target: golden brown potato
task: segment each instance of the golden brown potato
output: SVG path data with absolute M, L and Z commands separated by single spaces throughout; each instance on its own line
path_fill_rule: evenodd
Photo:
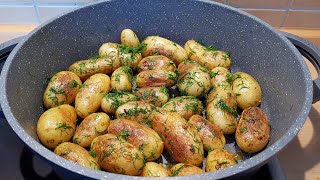
M 138 72 L 140 72 L 146 70 L 157 70 L 155 69 L 162 70 L 174 71 L 176 70 L 176 66 L 174 62 L 168 58 L 164 56 L 160 55 L 156 55 L 152 56 L 148 56 L 142 59 L 139 63 L 137 67 Z
M 162 86 L 169 87 L 173 86 L 176 82 L 177 78 L 177 74 L 176 73 L 172 71 L 162 70 L 146 70 L 139 73 L 136 78 L 136 83 L 138 87 L 158 87 Z
M 206 161 L 206 172 L 216 171 L 217 170 L 229 167 L 236 164 L 237 162 L 235 159 L 233 154 L 232 154 L 228 151 L 224 149 L 216 149 L 214 150 L 209 152 Z
M 149 177 L 169 177 L 169 173 L 170 174 L 168 170 L 161 165 L 157 163 L 153 162 L 147 162 L 140 176 Z
M 161 109 L 152 112 L 150 116 L 150 120 L 152 121 L 152 127 L 160 136 L 164 142 L 164 146 L 166 150 L 176 162 L 186 163 L 197 166 L 201 164 L 204 158 L 204 154 L 203 145 L 200 138 L 197 133 L 197 130 L 193 127 L 183 118 L 179 114 L 174 112 L 170 112 Z
M 68 71 L 62 71 L 57 73 L 51 78 L 45 91 L 43 97 L 44 106 L 48 109 L 54 107 L 56 107 L 63 104 L 70 104 L 74 102 L 78 90 L 82 84 L 81 80 L 79 78 L 75 73 Z
M 138 97 L 140 101 L 143 101 L 154 105 L 157 107 L 159 107 L 163 105 L 168 101 L 169 97 L 168 89 L 164 87 L 143 87 L 139 89 L 134 93 L 138 96 Z
M 235 93 L 238 106 L 242 109 L 245 109 L 249 107 L 255 107 L 259 105 L 261 103 L 262 99 L 262 92 L 260 87 L 257 81 L 250 75 L 246 73 L 242 72 L 238 72 L 233 75 L 233 80 L 232 85 L 234 93 Z
M 97 136 L 102 135 L 107 133 L 107 129 L 110 123 L 110 119 L 108 115 L 104 113 L 93 113 L 88 116 L 79 124 L 73 137 L 73 142 L 83 147 L 89 147 L 91 143 Z
M 96 160 L 91 156 L 87 150 L 80 146 L 79 145 L 68 142 L 63 142 L 55 148 L 54 153 L 68 160 L 86 167 L 93 169 L 99 170 L 100 168 Z
M 206 151 L 210 151 L 214 149 L 223 149 L 226 143 L 226 140 L 223 134 L 220 129 L 210 122 L 201 116 L 199 115 L 192 115 L 188 121 L 188 122 L 197 129 L 199 137 L 200 137 L 204 146 L 204 148 Z
M 75 104 L 75 108 L 78 116 L 82 118 L 84 118 L 91 114 L 95 112 L 100 108 L 102 99 L 104 95 L 110 91 L 110 77 L 104 74 L 95 74 L 85 81 L 79 91 L 76 97 Z
M 232 89 L 232 76 L 228 69 L 227 69 L 223 67 L 217 67 L 213 69 L 210 72 L 211 81 L 213 88 L 217 91 L 219 90 Z
M 153 161 L 159 158 L 162 152 L 164 147 L 163 142 L 157 133 L 152 129 L 140 124 L 137 122 L 129 120 L 123 119 L 117 119 L 112 121 L 108 129 L 108 133 L 110 134 L 114 134 L 121 137 L 136 147 L 142 152 L 144 156 L 146 161 Z
M 115 43 L 104 43 L 99 49 L 99 56 L 103 57 L 107 57 L 114 58 L 116 62 L 119 62 L 119 66 L 116 68 L 120 67 L 120 62 L 118 58 L 119 56 L 119 44 Z
M 238 126 L 237 126 L 235 138 L 238 145 L 242 150 L 248 153 L 254 153 L 258 152 L 264 148 L 267 144 L 269 140 L 270 136 L 270 126 L 269 121 L 266 115 L 262 109 L 257 107 L 250 107 L 248 108 L 243 110 Z
M 120 40 L 121 38 L 121 44 L 128 46 L 133 46 L 131 47 L 137 48 L 139 44 L 139 40 L 136 34 L 130 29 L 124 29 L 121 33 Z
M 90 151 L 94 156 L 98 163 L 101 169 L 111 172 L 120 174 L 133 175 L 139 175 L 142 171 L 145 164 L 144 157 L 137 147 L 135 147 L 120 137 L 112 134 L 105 134 L 94 139 L 91 145 Z
M 203 110 L 203 106 L 201 101 L 196 98 L 192 96 L 179 96 L 181 97 L 176 97 L 170 100 L 165 104 L 163 106 L 164 109 L 171 112 L 175 112 L 179 114 L 184 118 L 187 120 L 188 119 L 193 115 L 197 114 L 201 114 Z
M 55 148 L 57 145 L 63 142 L 70 141 L 74 133 L 76 127 L 76 123 L 77 115 L 75 110 L 72 106 L 68 105 L 62 105 L 55 107 L 48 110 L 43 113 L 40 117 L 37 124 L 37 134 L 42 144 L 51 149 Z
M 120 92 L 109 93 L 104 96 L 101 103 L 101 107 L 103 111 L 109 114 L 115 114 L 116 111 L 118 107 L 130 101 L 135 101 L 139 98 L 137 96 L 128 92 L 122 91 L 121 92 L 119 91 Z
M 119 57 L 120 65 L 123 66 L 129 66 L 135 71 L 138 65 L 138 64 L 142 58 L 141 54 L 133 52 L 132 52 L 131 48 L 133 47 L 123 46 L 125 45 L 120 45 L 119 48 Z
M 170 169 L 171 175 L 172 176 L 189 176 L 197 174 L 201 174 L 206 173 L 203 170 L 196 166 L 183 163 L 179 163 L 175 165 Z
M 130 66 L 123 66 L 121 67 L 120 67 L 113 72 L 111 78 L 111 88 L 117 91 L 131 91 L 132 89 L 132 80 L 133 72 Z
M 174 61 L 176 65 L 179 65 L 181 61 L 186 59 L 189 57 L 188 56 L 185 50 L 179 45 L 167 39 L 157 36 L 149 36 L 142 42 L 146 44 L 146 46 L 143 53 L 142 52 L 143 57 L 145 57 L 153 55 L 161 55 L 165 56 Z

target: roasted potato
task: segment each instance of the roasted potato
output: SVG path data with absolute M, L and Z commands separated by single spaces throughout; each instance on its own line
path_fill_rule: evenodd
M 206 173 L 203 170 L 196 166 L 183 163 L 179 163 L 175 165 L 170 169 L 171 175 L 172 176 L 188 176 L 197 174 L 201 174 Z
M 131 47 L 137 48 L 139 44 L 139 40 L 136 34 L 130 29 L 124 29 L 121 33 L 120 40 L 121 38 L 121 44 L 128 46 L 133 46 Z
M 142 171 L 145 164 L 143 154 L 137 148 L 120 137 L 112 134 L 105 134 L 94 139 L 91 145 L 90 151 L 95 157 L 101 169 L 111 172 L 120 174 L 133 175 L 139 175 Z
M 73 137 L 73 143 L 77 144 L 83 147 L 89 147 L 91 143 L 97 136 L 102 135 L 107 133 L 107 129 L 110 123 L 110 119 L 108 115 L 104 113 L 93 113 L 86 117 L 79 125 L 76 129 L 75 133 Z
M 228 69 L 227 69 L 223 67 L 216 67 L 210 71 L 211 82 L 213 87 L 216 91 L 221 90 L 232 89 L 232 76 Z
M 172 71 L 162 70 L 146 70 L 139 73 L 136 78 L 136 83 L 138 87 L 158 87 L 162 86 L 169 87 L 173 86 L 176 82 L 177 78 L 177 74 L 176 73 Z
M 120 45 L 119 48 L 119 57 L 120 65 L 123 66 L 129 66 L 135 71 L 137 67 L 138 64 L 142 58 L 141 54 L 140 53 L 136 53 L 135 50 L 133 50 L 131 46 Z
M 248 153 L 255 153 L 261 151 L 267 144 L 269 140 L 270 136 L 270 124 L 266 114 L 264 112 L 261 108 L 255 107 L 250 107 L 248 108 L 243 110 L 240 120 L 237 127 L 235 136 L 236 142 L 240 148 L 242 150 Z
M 113 72 L 111 76 L 111 88 L 117 91 L 131 91 L 132 89 L 132 80 L 133 72 L 130 66 L 123 66 L 121 67 L 120 67 Z
M 93 169 L 100 170 L 100 168 L 96 160 L 91 156 L 87 150 L 80 146 L 79 145 L 68 142 L 63 142 L 55 148 L 54 153 L 68 160 L 86 167 Z
M 46 89 L 44 92 L 43 98 L 44 106 L 48 109 L 54 107 L 56 107 L 63 104 L 70 104 L 74 102 L 78 90 L 82 84 L 81 80 L 79 78 L 75 73 L 68 71 L 62 71 L 57 73 L 50 79 L 50 80 Z
M 138 123 L 139 122 L 123 119 L 117 119 L 112 121 L 108 129 L 108 133 L 110 134 L 114 134 L 121 137 L 136 147 L 142 152 L 144 156 L 146 161 L 153 161 L 159 158 L 160 157 L 164 147 L 163 142 L 157 133 L 152 129 Z
M 236 164 L 237 162 L 233 154 L 232 154 L 228 151 L 224 149 L 214 149 L 214 150 L 209 152 L 206 161 L 206 172 L 216 171 L 217 170 L 229 167 Z
M 48 110 L 43 113 L 40 117 L 37 123 L 37 134 L 42 144 L 51 149 L 55 148 L 57 146 L 61 143 L 63 142 L 70 141 L 74 133 L 76 127 L 76 123 L 77 115 L 75 110 L 73 106 L 67 105 L 61 105 L 56 107 L 55 107 Z
M 118 63 L 118 67 L 116 68 L 120 67 L 119 54 L 119 44 L 115 43 L 104 43 L 99 49 L 99 56 L 104 57 L 110 58 L 114 58 L 116 63 L 117 61 Z
M 164 56 L 160 55 L 156 55 L 152 56 L 148 56 L 142 59 L 139 63 L 137 67 L 138 72 L 140 72 L 146 70 L 157 70 L 155 69 L 162 70 L 174 71 L 176 70 L 176 66 L 174 62 L 168 58 Z
M 101 103 L 101 107 L 103 111 L 109 114 L 115 114 L 116 111 L 118 107 L 130 101 L 135 101 L 139 98 L 137 96 L 128 92 L 124 91 L 117 91 L 119 92 L 110 93 L 106 94 L 103 98 Z
M 167 88 L 163 87 L 141 87 L 143 88 L 138 89 L 135 93 L 138 97 L 140 101 L 142 101 L 155 105 L 156 107 L 160 107 L 166 103 L 168 101 L 169 97 L 169 92 Z
M 170 174 L 168 170 L 161 165 L 157 163 L 153 162 L 147 162 L 140 176 L 149 177 L 169 177 L 169 173 Z
M 203 106 L 201 101 L 196 98 L 192 96 L 178 96 L 180 97 L 176 97 L 170 100 L 165 104 L 163 106 L 164 109 L 171 112 L 175 112 L 179 114 L 184 118 L 187 120 L 188 119 L 193 115 L 197 114 L 201 114 L 203 110 Z
M 79 91 L 76 97 L 75 104 L 75 108 L 78 116 L 82 118 L 86 117 L 90 114 L 95 112 L 100 108 L 102 99 L 105 93 L 108 93 L 110 90 L 110 77 L 104 74 L 95 74 L 85 81 L 79 90 Z

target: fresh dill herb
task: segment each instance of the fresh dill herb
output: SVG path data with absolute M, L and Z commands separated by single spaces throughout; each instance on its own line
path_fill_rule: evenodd
M 240 129 L 241 133 L 246 133 L 247 132 L 247 128 L 245 127 L 243 127 Z
M 50 91 L 56 94 L 65 94 L 65 90 L 63 89 L 57 89 L 53 87 L 52 88 L 51 86 Z
M 75 80 L 73 80 L 70 85 L 71 88 L 74 88 L 78 86 L 78 82 Z
M 120 136 L 127 141 L 128 140 L 129 132 L 128 130 L 121 130 L 121 135 Z
M 72 126 L 67 125 L 64 121 L 63 123 L 58 123 L 56 128 L 55 129 L 55 130 L 59 129 L 62 130 L 73 129 Z
M 221 108 L 219 109 L 224 110 L 233 115 L 236 117 L 238 116 L 237 110 L 230 107 L 226 104 L 226 102 L 221 99 L 220 99 L 216 105 L 216 107 Z

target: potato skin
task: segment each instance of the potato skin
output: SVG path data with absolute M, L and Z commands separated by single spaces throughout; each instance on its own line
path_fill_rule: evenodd
M 48 110 L 43 113 L 40 117 L 37 124 L 37 134 L 42 144 L 51 149 L 55 148 L 56 147 L 61 143 L 63 142 L 70 141 L 74 133 L 76 127 L 76 123 L 77 115 L 75 110 L 72 106 L 68 105 L 61 105 L 56 107 L 55 107 Z
M 86 117 L 90 114 L 95 112 L 100 108 L 102 99 L 105 93 L 108 93 L 110 90 L 110 77 L 104 74 L 95 74 L 85 81 L 80 89 L 76 97 L 75 104 L 75 108 L 78 116 L 82 118 Z
M 104 113 L 93 113 L 86 117 L 79 125 L 76 129 L 75 133 L 73 137 L 73 142 L 83 147 L 89 147 L 91 143 L 97 136 L 102 135 L 107 133 L 107 129 L 110 123 L 110 119 L 108 115 Z
M 121 67 L 120 67 L 113 72 L 111 76 L 111 88 L 117 91 L 131 91 L 132 89 L 132 80 L 133 72 L 130 66 L 123 66 Z
M 176 82 L 177 78 L 177 74 L 176 73 L 172 71 L 162 70 L 146 70 L 139 73 L 136 78 L 136 83 L 138 87 L 158 87 L 162 86 L 169 87 L 173 86 Z
M 118 107 L 130 101 L 135 101 L 138 99 L 137 96 L 128 92 L 122 91 L 118 91 L 120 92 L 109 93 L 104 96 L 101 103 L 101 107 L 103 111 L 109 114 L 115 114 L 116 111 Z
M 164 87 L 143 87 L 139 89 L 134 93 L 138 96 L 138 97 L 140 101 L 142 101 L 155 105 L 156 107 L 160 107 L 162 106 L 168 101 L 169 97 L 168 89 Z
M 224 149 L 214 149 L 214 150 L 209 152 L 206 161 L 206 172 L 216 171 L 217 170 L 229 167 L 236 164 L 237 162 L 235 159 L 233 154 L 232 154 L 228 151 Z
M 140 176 L 149 177 L 169 177 L 169 173 L 170 174 L 168 170 L 161 165 L 157 163 L 153 162 L 147 162 Z
M 244 109 L 245 109 L 249 107 L 255 107 L 259 105 L 261 103 L 262 99 L 262 93 L 261 88 L 256 80 L 250 75 L 246 73 L 242 72 L 238 72 L 233 75 L 233 80 L 232 84 L 233 90 L 236 95 L 236 97 L 237 103 L 239 108 Z
M 91 156 L 87 150 L 80 146 L 79 145 L 68 142 L 63 142 L 55 148 L 54 153 L 68 160 L 86 167 L 97 170 L 100 170 L 100 168 L 96 160 Z
M 201 116 L 199 115 L 194 115 L 189 118 L 188 122 L 197 129 L 199 137 L 200 137 L 204 146 L 204 148 L 206 151 L 210 151 L 214 149 L 223 149 L 226 143 L 226 140 L 223 134 L 220 129 L 213 124 L 212 123 Z
M 43 98 L 44 106 L 48 109 L 54 107 L 56 107 L 63 104 L 69 104 L 73 103 L 76 97 L 77 92 L 80 87 L 82 83 L 78 76 L 74 73 L 69 71 L 63 71 L 56 73 L 50 80 L 46 89 L 44 92 Z
M 94 139 L 91 145 L 90 151 L 95 157 L 101 169 L 111 172 L 120 174 L 133 175 L 139 175 L 142 171 L 145 164 L 144 157 L 140 151 L 135 147 L 120 137 L 112 134 L 105 134 Z
M 188 176 L 193 175 L 206 173 L 203 170 L 196 166 L 183 163 L 179 163 L 175 165 L 170 169 L 171 175 L 172 176 Z
M 142 42 L 146 44 L 146 46 L 143 53 L 142 54 L 143 57 L 150 56 L 155 54 L 159 54 L 165 56 L 174 61 L 176 65 L 180 64 L 182 61 L 183 60 L 188 58 L 187 52 L 179 45 L 169 40 L 162 37 L 156 36 L 149 36 Z
M 141 72 L 145 70 L 156 70 L 156 69 L 160 70 L 164 70 L 175 71 L 176 70 L 176 66 L 174 62 L 168 58 L 164 56 L 160 55 L 154 55 L 152 56 L 148 56 L 142 59 L 139 63 L 137 67 L 138 72 Z
M 152 129 L 140 124 L 137 122 L 129 120 L 123 119 L 117 119 L 112 121 L 108 129 L 108 133 L 111 134 L 116 134 L 114 135 L 120 136 L 128 142 L 130 143 L 137 148 L 142 152 L 147 162 L 148 161 L 153 161 L 159 158 L 160 157 L 164 147 L 163 142 L 158 134 Z
M 123 66 L 129 66 L 135 71 L 138 65 L 138 64 L 142 58 L 141 54 L 137 53 L 132 53 L 127 50 L 128 46 L 120 45 L 119 48 L 119 57 L 120 65 Z
M 121 44 L 128 46 L 133 46 L 131 47 L 137 48 L 139 44 L 139 40 L 136 34 L 130 29 L 124 29 L 121 33 L 120 40 L 121 38 Z
M 216 91 L 221 90 L 232 89 L 232 76 L 228 69 L 227 69 L 223 67 L 215 67 L 217 68 L 213 68 L 210 72 L 211 82 L 213 87 Z
M 165 104 L 163 106 L 164 109 L 168 111 L 175 112 L 179 114 L 185 119 L 187 120 L 188 119 L 193 115 L 197 114 L 201 114 L 203 110 L 203 105 L 201 101 L 196 98 L 192 96 L 178 96 L 180 97 L 176 97 L 170 100 Z
M 164 142 L 164 146 L 166 150 L 176 162 L 186 163 L 197 166 L 201 164 L 204 158 L 204 154 L 203 145 L 200 138 L 197 133 L 196 129 L 193 127 L 183 118 L 177 113 L 173 112 L 169 112 L 164 110 L 159 109 L 158 111 L 153 111 L 149 118 L 152 122 L 152 127 L 160 136 Z
M 250 107 L 248 108 L 243 110 L 239 123 L 236 130 L 235 138 L 238 145 L 241 149 L 242 150 L 248 153 L 255 153 L 261 151 L 267 144 L 269 140 L 270 136 L 270 124 L 266 114 L 264 112 L 261 108 L 255 107 Z

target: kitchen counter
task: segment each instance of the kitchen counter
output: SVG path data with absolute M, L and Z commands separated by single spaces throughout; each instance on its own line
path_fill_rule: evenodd
M 316 102 L 318 103 L 313 104 L 309 115 L 303 127 L 299 133 L 294 139 L 283 151 L 279 153 L 278 158 L 285 175 L 286 175 L 287 179 L 293 180 L 308 179 L 320 179 L 320 131 L 317 129 L 320 129 L 320 102 Z M 26 34 L 32 30 L 37 26 L 35 25 L 21 25 L 17 26 L 13 25 L 0 25 L 0 43 Z M 320 46 L 320 30 L 313 30 L 291 29 L 280 29 L 294 34 L 295 34 L 308 39 L 313 42 Z M 307 62 L 309 68 L 313 79 L 317 78 L 317 73 L 315 69 L 311 64 L 312 63 Z

